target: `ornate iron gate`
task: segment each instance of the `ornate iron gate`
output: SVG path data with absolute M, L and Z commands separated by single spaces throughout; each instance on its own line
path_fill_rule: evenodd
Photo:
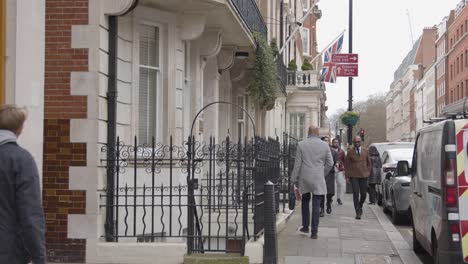
M 195 141 L 193 137 L 179 146 L 173 144 L 172 136 L 168 145 L 153 142 L 140 144 L 135 136 L 132 144 L 127 144 L 117 139 L 117 146 L 107 146 L 102 148 L 102 152 L 113 151 L 113 160 L 103 159 L 106 167 L 115 165 L 114 186 L 101 190 L 101 207 L 106 208 L 106 240 L 116 242 L 187 242 L 189 253 L 224 252 L 244 254 L 245 243 L 251 238 L 257 238 L 263 231 L 263 185 L 269 180 L 276 184 L 276 203 L 278 212 L 282 201 L 284 209 L 289 199 L 289 189 L 284 187 L 289 185 L 289 175 L 291 168 L 291 148 L 289 143 L 281 145 L 278 139 L 265 139 L 258 137 L 250 139 L 238 139 L 234 142 L 228 137 L 219 143 L 213 137 L 207 142 Z

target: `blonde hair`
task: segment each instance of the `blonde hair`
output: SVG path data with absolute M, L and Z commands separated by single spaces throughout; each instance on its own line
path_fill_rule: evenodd
M 0 106 L 0 129 L 4 130 L 8 130 L 14 133 L 17 133 L 18 131 L 23 125 L 27 117 L 27 112 L 25 108 L 12 104 L 5 104 Z

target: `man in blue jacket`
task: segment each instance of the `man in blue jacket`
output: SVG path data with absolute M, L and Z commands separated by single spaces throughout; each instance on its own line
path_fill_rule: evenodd
M 17 137 L 21 134 L 26 117 L 25 110 L 14 105 L 2 105 L 0 108 L 0 263 L 11 264 L 25 264 L 31 262 L 34 264 L 45 264 L 46 255 L 45 244 L 45 224 L 38 171 L 37 167 L 33 158 L 29 152 L 18 145 L 17 141 Z

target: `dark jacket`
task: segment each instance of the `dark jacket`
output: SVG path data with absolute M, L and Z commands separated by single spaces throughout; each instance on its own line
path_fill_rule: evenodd
M 359 156 L 354 148 L 356 147 L 351 147 L 348 151 L 346 156 L 345 163 L 345 178 L 365 178 L 369 177 L 371 169 L 371 163 L 368 151 L 365 147 L 361 147 L 361 152 Z
M 335 194 L 335 166 L 333 166 L 333 168 L 329 173 L 325 175 L 326 184 L 327 188 L 327 194 Z M 331 146 L 330 149 L 332 156 L 334 165 L 336 164 L 338 157 L 338 152 L 334 149 Z
M 378 154 L 376 155 L 371 155 L 371 158 L 370 156 L 372 166 L 370 175 L 368 179 L 368 183 L 371 184 L 381 184 L 382 181 L 381 176 L 381 171 L 382 165 L 380 156 Z
M 33 158 L 29 152 L 19 146 L 16 142 L 16 136 L 12 132 L 4 130 L 0 130 L 0 263 L 17 264 L 25 264 L 32 260 L 33 264 L 45 264 L 46 253 L 45 246 L 45 237 L 44 232 L 45 226 L 44 213 L 43 211 L 38 170 Z
M 340 148 L 333 148 L 334 150 L 338 152 L 337 158 L 335 163 L 338 164 L 334 167 L 338 169 L 338 171 L 335 170 L 336 172 L 343 172 L 345 167 L 344 168 L 345 162 L 345 157 L 346 155 L 344 151 Z

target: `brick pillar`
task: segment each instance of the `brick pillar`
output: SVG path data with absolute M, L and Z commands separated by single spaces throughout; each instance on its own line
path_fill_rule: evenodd
M 86 202 L 86 192 L 77 190 L 69 190 L 69 166 L 86 166 L 86 143 L 70 143 L 70 119 L 87 118 L 87 96 L 71 96 L 70 91 L 70 77 L 72 72 L 88 71 L 88 49 L 71 49 L 71 25 L 88 25 L 88 0 L 46 0 L 45 69 L 45 105 L 43 183 L 43 198 L 46 215 L 46 235 L 48 262 L 85 262 L 85 255 L 86 241 L 82 239 L 67 239 L 68 214 L 85 214 Z

